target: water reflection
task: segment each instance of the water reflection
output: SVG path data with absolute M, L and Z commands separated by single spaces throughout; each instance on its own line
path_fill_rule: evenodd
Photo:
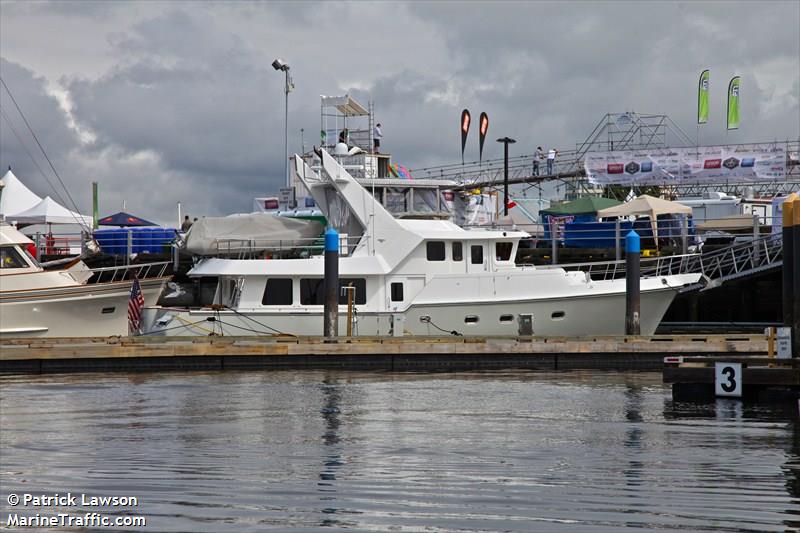
M 336 491 L 335 483 L 337 471 L 343 466 L 339 430 L 341 423 L 340 414 L 341 410 L 340 406 L 342 393 L 341 388 L 333 378 L 327 375 L 320 385 L 322 394 L 323 404 L 320 411 L 324 422 L 324 432 L 322 436 L 323 450 L 323 469 L 319 475 L 318 491 L 326 494 L 319 499 L 323 502 L 322 514 L 337 514 L 336 499 L 335 495 Z M 320 526 L 339 526 L 343 524 L 338 520 L 326 517 L 320 521 Z
M 659 373 L 566 372 L 562 373 L 508 372 L 445 374 L 369 374 L 332 372 L 244 372 L 0 377 L 0 491 L 78 492 L 137 495 L 150 522 L 146 531 L 240 532 L 270 529 L 311 531 L 326 527 L 362 531 L 605 531 L 665 529 L 692 531 L 781 531 L 798 527 L 800 434 L 794 412 L 726 400 L 703 405 L 673 403 Z M 0 494 L 0 518 L 9 511 Z

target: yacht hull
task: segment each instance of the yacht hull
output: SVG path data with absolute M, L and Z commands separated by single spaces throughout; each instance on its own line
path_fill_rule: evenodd
M 17 337 L 78 337 L 128 335 L 127 307 L 130 295 L 131 281 L 118 282 L 11 291 L 0 291 L 0 338 Z M 146 306 L 155 304 L 165 278 L 140 279 L 140 285 Z
M 439 336 L 454 333 L 469 336 L 519 335 L 519 314 L 530 314 L 533 318 L 533 334 L 539 336 L 623 335 L 625 331 L 625 292 L 603 294 L 553 298 L 481 302 L 414 304 L 403 312 L 358 312 L 354 334 L 364 336 L 384 336 L 393 334 L 393 325 L 402 326 L 404 335 Z M 181 309 L 153 307 L 145 310 L 143 320 L 145 333 L 152 335 L 223 335 L 236 336 L 286 334 L 301 336 L 317 336 L 323 333 L 323 310 L 304 310 L 275 312 L 261 309 L 214 310 L 208 309 Z M 641 292 L 641 332 L 644 336 L 653 334 L 676 294 L 675 289 L 665 287 Z M 339 306 L 339 336 L 345 335 L 347 306 Z

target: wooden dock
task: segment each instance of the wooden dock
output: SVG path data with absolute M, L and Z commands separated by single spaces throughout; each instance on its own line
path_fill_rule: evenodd
M 662 370 L 666 355 L 697 356 L 766 356 L 767 342 L 763 335 L 657 335 L 572 338 L 538 337 L 424 337 L 384 338 L 372 337 L 338 338 L 334 343 L 319 337 L 146 337 L 7 339 L 0 339 L 0 373 L 42 373 L 127 371 L 326 368 L 392 371 L 436 371 L 521 368 L 546 370 L 587 369 L 620 370 Z

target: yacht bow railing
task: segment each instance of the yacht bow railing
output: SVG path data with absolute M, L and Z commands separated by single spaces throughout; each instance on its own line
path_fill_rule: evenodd
M 158 262 L 128 265 L 96 268 L 90 269 L 92 276 L 89 282 L 93 284 L 118 282 L 133 279 L 134 274 L 140 279 L 144 279 L 164 277 L 172 262 L 167 261 L 165 262 Z

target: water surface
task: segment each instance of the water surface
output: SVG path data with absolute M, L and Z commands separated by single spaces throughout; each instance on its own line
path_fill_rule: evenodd
M 486 532 L 664 530 L 699 531 L 786 531 L 800 528 L 800 483 L 797 478 L 800 437 L 795 411 L 743 405 L 730 399 L 703 406 L 673 403 L 659 373 L 535 372 L 408 374 L 307 371 L 13 376 L 0 377 L 0 521 L 6 523 L 8 493 L 76 493 L 137 496 L 140 505 L 134 511 L 147 517 L 146 531 L 226 532 L 347 530 L 352 531 Z

